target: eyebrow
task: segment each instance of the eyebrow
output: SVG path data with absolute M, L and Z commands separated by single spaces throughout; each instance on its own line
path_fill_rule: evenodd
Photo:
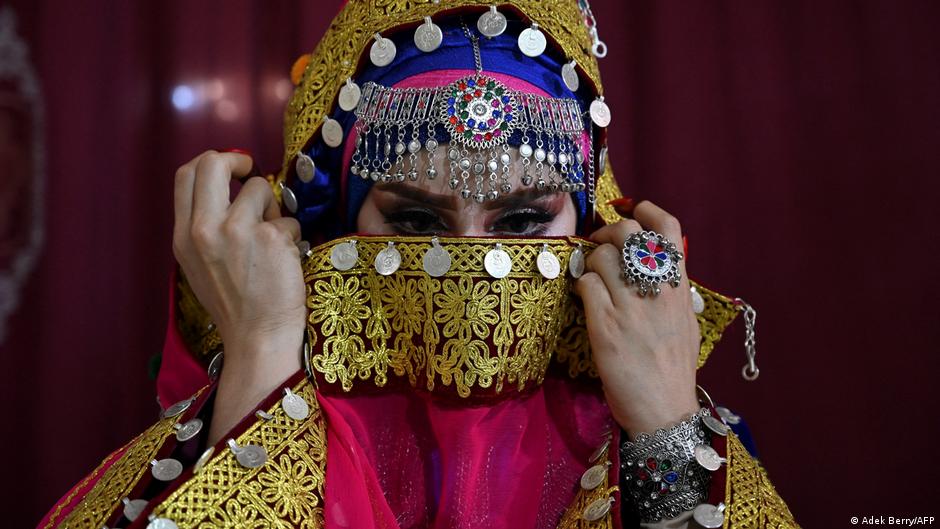
M 441 194 L 429 192 L 413 186 L 394 183 L 380 183 L 375 186 L 383 192 L 387 192 L 418 202 L 427 204 L 439 208 L 456 210 L 456 196 L 449 194 Z M 513 192 L 509 194 L 502 194 L 494 200 L 486 200 L 483 204 L 484 209 L 491 210 L 522 206 L 543 197 L 554 193 L 548 189 L 527 188 L 522 191 Z

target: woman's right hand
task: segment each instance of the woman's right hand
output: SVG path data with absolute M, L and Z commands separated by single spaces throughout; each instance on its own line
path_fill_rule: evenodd
M 174 254 L 196 296 L 212 318 L 221 336 L 225 352 L 225 363 L 220 379 L 208 441 L 213 444 L 278 385 L 299 369 L 305 317 L 305 291 L 297 243 L 300 239 L 300 225 L 294 218 L 282 217 L 270 185 L 264 178 L 249 178 L 234 199 L 230 202 L 230 184 L 232 177 L 244 177 L 251 171 L 253 160 L 245 154 L 206 151 L 178 169 L 175 182 L 175 222 L 173 240 Z

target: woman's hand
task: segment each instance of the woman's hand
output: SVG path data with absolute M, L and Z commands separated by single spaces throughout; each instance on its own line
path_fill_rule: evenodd
M 252 168 L 252 159 L 244 154 L 207 151 L 178 169 L 175 182 L 175 221 L 173 241 L 174 254 L 195 294 L 212 318 L 221 335 L 225 350 L 225 362 L 219 383 L 209 441 L 213 443 L 249 412 L 254 405 L 299 368 L 305 316 L 305 290 L 296 242 L 300 240 L 300 225 L 294 218 L 282 217 L 269 183 L 264 178 L 254 177 L 246 181 L 233 202 L 229 199 L 231 178 L 247 176 Z
M 695 386 L 696 366 L 700 339 L 699 328 L 692 307 L 690 288 L 683 260 L 678 264 L 682 277 L 679 287 L 662 284 L 659 296 L 638 296 L 637 287 L 628 285 L 623 276 L 622 248 L 624 240 L 631 234 L 645 229 L 663 234 L 670 242 L 681 245 L 682 237 L 679 221 L 649 201 L 638 203 L 633 212 L 635 220 L 629 219 L 598 229 L 590 238 L 600 244 L 586 260 L 586 273 L 577 281 L 575 289 L 584 302 L 592 354 L 602 380 L 607 401 L 615 420 L 632 437 L 677 423 L 698 409 Z

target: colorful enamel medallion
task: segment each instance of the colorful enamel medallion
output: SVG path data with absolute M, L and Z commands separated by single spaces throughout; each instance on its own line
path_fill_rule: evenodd
M 630 235 L 624 242 L 623 251 L 623 272 L 628 283 L 637 285 L 641 296 L 651 293 L 657 296 L 660 292 L 659 283 L 668 283 L 675 287 L 679 285 L 681 277 L 678 267 L 678 263 L 683 257 L 674 244 L 670 242 L 662 235 L 652 231 L 642 231 Z
M 470 148 L 483 149 L 506 143 L 508 136 L 513 132 L 518 106 L 515 96 L 503 84 L 487 76 L 478 74 L 455 82 L 448 87 L 443 106 L 443 115 L 445 127 L 453 139 Z

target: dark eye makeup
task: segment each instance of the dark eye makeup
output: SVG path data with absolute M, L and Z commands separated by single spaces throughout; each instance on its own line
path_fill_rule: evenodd
M 489 227 L 488 231 L 494 235 L 517 236 L 539 236 L 546 232 L 549 224 L 554 220 L 557 214 L 544 208 L 532 206 L 502 210 Z M 390 208 L 381 212 L 387 225 L 392 226 L 396 233 L 403 235 L 429 235 L 446 233 L 452 231 L 442 216 L 433 209 L 411 206 L 404 206 L 399 208 Z

